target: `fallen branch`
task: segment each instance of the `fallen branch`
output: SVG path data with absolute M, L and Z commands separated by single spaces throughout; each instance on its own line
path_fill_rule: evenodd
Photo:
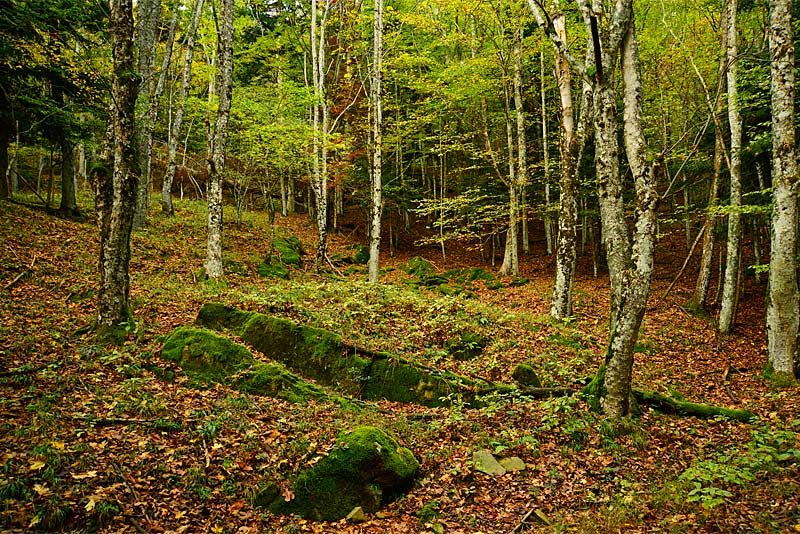
M 663 413 L 668 414 L 706 418 L 721 416 L 733 420 L 744 422 L 750 422 L 756 415 L 746 410 L 736 409 L 732 409 L 678 400 L 668 396 L 654 392 L 650 392 L 639 390 L 633 390 L 634 397 L 639 404 L 649 406 Z
M 9 283 L 4 287 L 4 290 L 8 290 L 18 282 L 23 276 L 32 271 L 36 261 L 37 257 L 35 254 L 30 265 L 26 269 L 21 272 Z

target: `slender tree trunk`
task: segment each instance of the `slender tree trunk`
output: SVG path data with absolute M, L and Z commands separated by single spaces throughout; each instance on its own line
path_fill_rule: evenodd
M 583 137 L 574 133 L 574 118 L 571 83 L 571 75 L 567 61 L 556 51 L 555 70 L 560 97 L 561 113 L 561 164 L 559 210 L 559 229 L 557 238 L 556 273 L 550 314 L 557 320 L 562 320 L 572 315 L 572 292 L 574 281 L 576 258 L 577 220 L 577 178 L 578 166 L 577 157 L 578 147 Z M 564 13 L 560 13 L 552 19 L 556 33 L 563 42 L 567 39 Z M 584 103 L 583 114 L 587 116 L 590 112 L 587 99 Z M 582 117 L 584 124 L 586 119 Z
M 742 119 L 739 109 L 737 83 L 737 43 L 736 22 L 737 0 L 728 0 L 727 11 L 728 23 L 727 62 L 728 116 L 731 136 L 730 147 L 730 196 L 728 222 L 728 231 L 725 276 L 718 328 L 721 333 L 726 334 L 732 330 L 738 305 L 740 248 L 741 230 L 740 226 L 741 216 L 741 165 Z
M 372 184 L 372 216 L 370 236 L 370 253 L 368 269 L 368 282 L 377 282 L 379 274 L 379 256 L 381 236 L 381 223 L 383 206 L 382 195 L 382 155 L 383 133 L 382 94 L 382 83 L 383 23 L 383 0 L 374 0 L 373 57 L 372 93 L 373 117 L 373 161 Z
M 547 255 L 553 254 L 553 226 L 550 211 L 551 196 L 550 191 L 551 171 L 550 167 L 549 140 L 546 101 L 544 48 L 541 49 L 540 56 L 540 81 L 542 148 L 544 173 L 545 201 L 544 225 Z M 565 27 L 563 23 L 563 15 L 560 13 L 554 15 L 553 23 L 557 33 L 560 29 L 565 31 Z M 565 66 L 568 78 L 569 76 L 569 65 Z M 559 70 L 558 61 L 556 58 L 556 69 Z M 563 111 L 563 94 L 562 96 L 562 113 Z M 560 88 L 561 80 L 557 82 Z M 566 131 L 561 133 L 566 136 Z M 562 23 L 556 22 L 560 19 Z M 562 119 L 562 129 L 563 127 L 563 117 Z
M 312 140 L 313 166 L 312 187 L 314 194 L 318 240 L 315 258 L 315 268 L 318 272 L 324 263 L 327 253 L 327 131 L 329 119 L 327 100 L 325 92 L 325 80 L 326 62 L 325 58 L 327 18 L 331 0 L 325 0 L 322 16 L 320 18 L 318 3 L 312 2 L 311 40 L 312 84 L 314 89 L 315 101 L 313 105 L 313 136 Z
M 518 248 L 518 221 L 519 203 L 518 194 L 519 188 L 516 165 L 514 155 L 513 128 L 510 115 L 510 106 L 508 88 L 505 86 L 505 114 L 509 175 L 508 180 L 509 202 L 509 220 L 504 253 L 504 258 L 498 273 L 502 275 L 519 276 Z
M 223 278 L 222 243 L 223 211 L 222 185 L 225 162 L 225 151 L 228 133 L 228 122 L 230 113 L 232 90 L 233 52 L 233 18 L 234 0 L 222 0 L 221 4 L 218 40 L 218 88 L 219 100 L 211 156 L 208 162 L 209 174 L 209 186 L 207 195 L 208 209 L 208 235 L 205 267 L 206 275 L 213 280 Z
M 769 364 L 777 377 L 793 379 L 798 371 L 798 348 L 797 343 L 800 307 L 797 277 L 797 202 L 798 184 L 797 151 L 795 143 L 794 104 L 794 71 L 795 53 L 792 35 L 792 0 L 771 0 L 770 5 L 770 32 L 769 36 L 771 63 L 773 154 L 773 166 L 772 175 L 774 207 L 773 206 L 769 283 L 766 316 Z
M 58 126 L 58 139 L 61 155 L 61 197 L 59 210 L 65 217 L 80 217 L 80 212 L 77 205 L 74 159 L 74 144 L 70 138 L 68 129 L 64 126 Z M 65 104 L 65 98 L 62 90 L 59 86 L 54 86 L 52 92 L 54 101 L 62 108 Z
M 152 147 L 152 126 L 149 120 L 149 110 L 155 95 L 155 79 L 156 39 L 161 16 L 161 0 L 138 0 L 138 18 L 136 27 L 138 46 L 138 71 L 141 81 L 138 96 L 140 103 L 139 107 L 144 111 L 138 119 L 136 125 L 140 174 L 137 187 L 136 205 L 134 215 L 133 226 L 134 232 L 145 228 L 150 198 L 150 158 Z
M 130 241 L 138 175 L 135 145 L 135 107 L 137 92 L 137 78 L 134 66 L 133 21 L 132 0 L 109 0 L 113 52 L 112 93 L 112 106 L 109 120 L 112 145 L 107 152 L 106 167 L 98 172 L 95 191 L 97 218 L 100 234 L 98 305 L 97 317 L 98 336 L 104 337 L 132 319 L 129 304 L 129 279 Z
M 182 79 L 177 108 L 169 131 L 168 148 L 168 159 L 166 173 L 162 184 L 161 201 L 162 215 L 168 217 L 174 216 L 174 210 L 171 193 L 177 167 L 177 150 L 186 102 L 191 88 L 191 76 L 196 34 L 203 8 L 204 0 L 196 0 L 191 21 L 186 36 L 186 50 L 183 67 Z
M 522 78 L 523 74 L 522 65 L 523 29 L 518 27 L 515 31 L 514 54 L 514 98 L 516 114 L 517 140 L 517 157 L 518 161 L 517 176 L 519 204 L 516 216 L 522 231 L 522 237 L 523 251 L 527 253 L 529 249 L 526 206 L 524 190 L 527 184 L 527 150 L 526 127 L 526 118 L 524 110 L 524 102 L 522 96 Z

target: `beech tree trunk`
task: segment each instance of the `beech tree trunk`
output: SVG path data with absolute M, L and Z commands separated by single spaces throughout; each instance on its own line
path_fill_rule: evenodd
M 169 217 L 174 216 L 174 210 L 171 193 L 177 167 L 177 148 L 181 131 L 186 102 L 191 88 L 191 76 L 196 34 L 205 0 L 196 0 L 191 21 L 186 36 L 186 51 L 184 61 L 181 86 L 178 98 L 177 108 L 169 131 L 168 148 L 168 160 L 167 167 L 161 190 L 161 201 L 162 215 Z
M 737 57 L 738 53 L 736 23 L 737 0 L 728 0 L 726 13 L 728 20 L 727 61 L 728 118 L 730 129 L 730 194 L 726 262 L 722 301 L 719 317 L 718 330 L 725 335 L 732 330 L 738 305 L 740 245 L 741 231 L 740 227 L 741 215 L 741 156 L 742 134 L 742 119 L 739 109 L 737 83 Z
M 213 141 L 208 162 L 209 175 L 207 196 L 208 210 L 208 228 L 207 251 L 205 262 L 206 276 L 211 279 L 223 278 L 222 244 L 223 212 L 222 186 L 225 163 L 225 149 L 227 140 L 232 91 L 233 51 L 233 18 L 234 0 L 222 0 L 221 5 L 218 39 L 218 80 L 217 84 L 219 99 Z
M 372 217 L 370 233 L 370 254 L 368 268 L 368 282 L 377 282 L 379 273 L 379 256 L 381 236 L 382 202 L 382 146 L 383 140 L 382 85 L 383 23 L 383 0 L 374 0 L 373 56 L 372 91 L 373 119 L 373 161 L 372 184 Z
M 798 183 L 797 152 L 795 144 L 794 101 L 794 71 L 795 53 L 792 35 L 792 0 L 771 0 L 770 5 L 770 32 L 769 36 L 771 65 L 773 156 L 772 178 L 774 207 L 773 206 L 769 283 L 766 318 L 769 364 L 777 377 L 793 379 L 798 370 L 797 363 L 797 349 L 799 302 L 797 275 L 797 205 Z
M 135 145 L 135 107 L 138 85 L 134 61 L 133 22 L 133 0 L 109 0 L 113 67 L 111 86 L 110 145 L 106 151 L 106 166 L 96 174 L 95 197 L 100 236 L 98 301 L 97 320 L 98 335 L 103 337 L 131 320 L 129 305 L 129 279 L 130 241 L 138 175 Z
M 312 2 L 311 35 L 312 84 L 314 89 L 315 99 L 312 110 L 313 130 L 312 142 L 313 162 L 312 189 L 314 193 L 316 218 L 318 237 L 315 259 L 315 268 L 318 272 L 324 263 L 327 253 L 327 206 L 328 202 L 327 193 L 327 131 L 329 120 L 329 114 L 325 86 L 325 78 L 326 62 L 325 58 L 327 21 L 331 0 L 325 0 L 321 18 L 319 12 L 318 2 Z
M 576 263 L 577 213 L 577 204 L 576 200 L 578 163 L 576 159 L 577 148 L 579 141 L 575 134 L 573 105 L 571 83 L 572 78 L 567 60 L 556 51 L 555 73 L 560 96 L 561 118 L 561 161 L 558 233 L 557 237 L 555 282 L 551 306 L 551 316 L 560 321 L 572 315 L 572 293 Z M 567 39 L 564 13 L 557 13 L 552 20 L 557 35 L 564 43 Z M 588 114 L 590 109 L 584 108 L 583 113 Z M 545 224 L 550 225 L 548 217 Z

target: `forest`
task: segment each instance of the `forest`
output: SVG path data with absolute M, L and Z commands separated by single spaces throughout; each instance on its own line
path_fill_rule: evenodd
M 800 532 L 800 389 L 795 41 L 799 8 L 785 0 L 315 0 L 0 0 L 0 532 L 254 533 Z

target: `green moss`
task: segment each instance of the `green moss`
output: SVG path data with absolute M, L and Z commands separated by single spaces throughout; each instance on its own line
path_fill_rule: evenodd
M 420 404 L 433 407 L 439 407 L 447 404 L 444 398 L 462 389 L 462 385 L 457 379 L 451 380 L 446 379 L 444 375 L 436 376 L 425 370 L 414 366 L 400 359 L 394 357 L 373 360 L 364 381 L 364 387 L 362 391 L 362 398 L 370 400 L 376 400 L 385 399 L 399 402 Z
M 285 265 L 293 265 L 301 268 L 303 262 L 302 257 L 305 253 L 303 249 L 301 241 L 297 237 L 290 236 L 288 237 L 278 237 L 273 242 L 273 246 L 275 253 L 273 258 Z
M 520 363 L 514 370 L 512 376 L 520 384 L 526 386 L 538 388 L 543 387 L 537 374 L 531 365 L 524 363 Z
M 530 280 L 527 278 L 523 277 L 521 278 L 516 278 L 511 281 L 508 285 L 509 288 L 522 286 L 528 284 Z
M 203 385 L 210 385 L 216 383 L 227 383 L 231 375 L 235 374 L 251 366 L 254 362 L 253 356 L 248 349 L 224 337 L 207 330 L 191 327 L 179 327 L 166 340 L 161 352 L 162 358 L 177 363 L 194 382 Z
M 291 486 L 296 497 L 288 503 L 281 499 L 273 498 L 270 510 L 276 513 L 293 513 L 309 519 L 333 521 L 343 518 L 356 506 L 361 506 L 366 513 L 372 513 L 410 487 L 419 467 L 418 461 L 408 449 L 401 446 L 382 429 L 365 426 L 339 436 L 337 446 L 326 456 L 309 469 L 300 474 Z
M 195 324 L 218 330 L 237 330 L 250 318 L 251 314 L 224 305 L 220 303 L 206 303 L 201 308 L 196 319 Z
M 402 268 L 406 272 L 411 275 L 420 278 L 429 276 L 434 272 L 434 268 L 432 264 L 426 260 L 418 256 L 408 261 Z
M 288 268 L 281 264 L 270 265 L 265 263 L 258 266 L 258 273 L 260 277 L 267 278 L 272 278 L 288 280 L 290 276 Z
M 292 373 L 283 365 L 276 363 L 267 363 L 257 362 L 237 379 L 235 386 L 241 391 L 252 394 L 274 397 L 300 404 L 306 404 L 310 399 L 321 400 L 344 400 L 330 396 L 323 388 L 311 383 Z
M 745 422 L 749 422 L 754 418 L 754 414 L 745 410 L 728 409 L 726 408 L 678 400 L 659 393 L 636 390 L 634 390 L 634 396 L 638 403 L 650 406 L 663 413 L 700 417 L 700 418 L 723 417 L 733 420 Z
M 369 262 L 370 255 L 369 248 L 365 246 L 355 245 L 356 253 L 353 258 L 353 262 L 357 264 L 364 265 Z
M 293 371 L 325 384 L 338 385 L 346 394 L 357 395 L 359 388 L 358 380 L 369 361 L 352 354 L 346 353 L 340 336 L 319 328 L 297 325 L 290 321 L 254 313 L 242 328 L 241 337 L 270 359 L 282 362 Z
M 462 331 L 458 337 L 448 340 L 445 344 L 445 348 L 452 357 L 459 360 L 470 360 L 479 356 L 482 352 L 486 345 L 486 339 L 479 334 L 471 331 Z

